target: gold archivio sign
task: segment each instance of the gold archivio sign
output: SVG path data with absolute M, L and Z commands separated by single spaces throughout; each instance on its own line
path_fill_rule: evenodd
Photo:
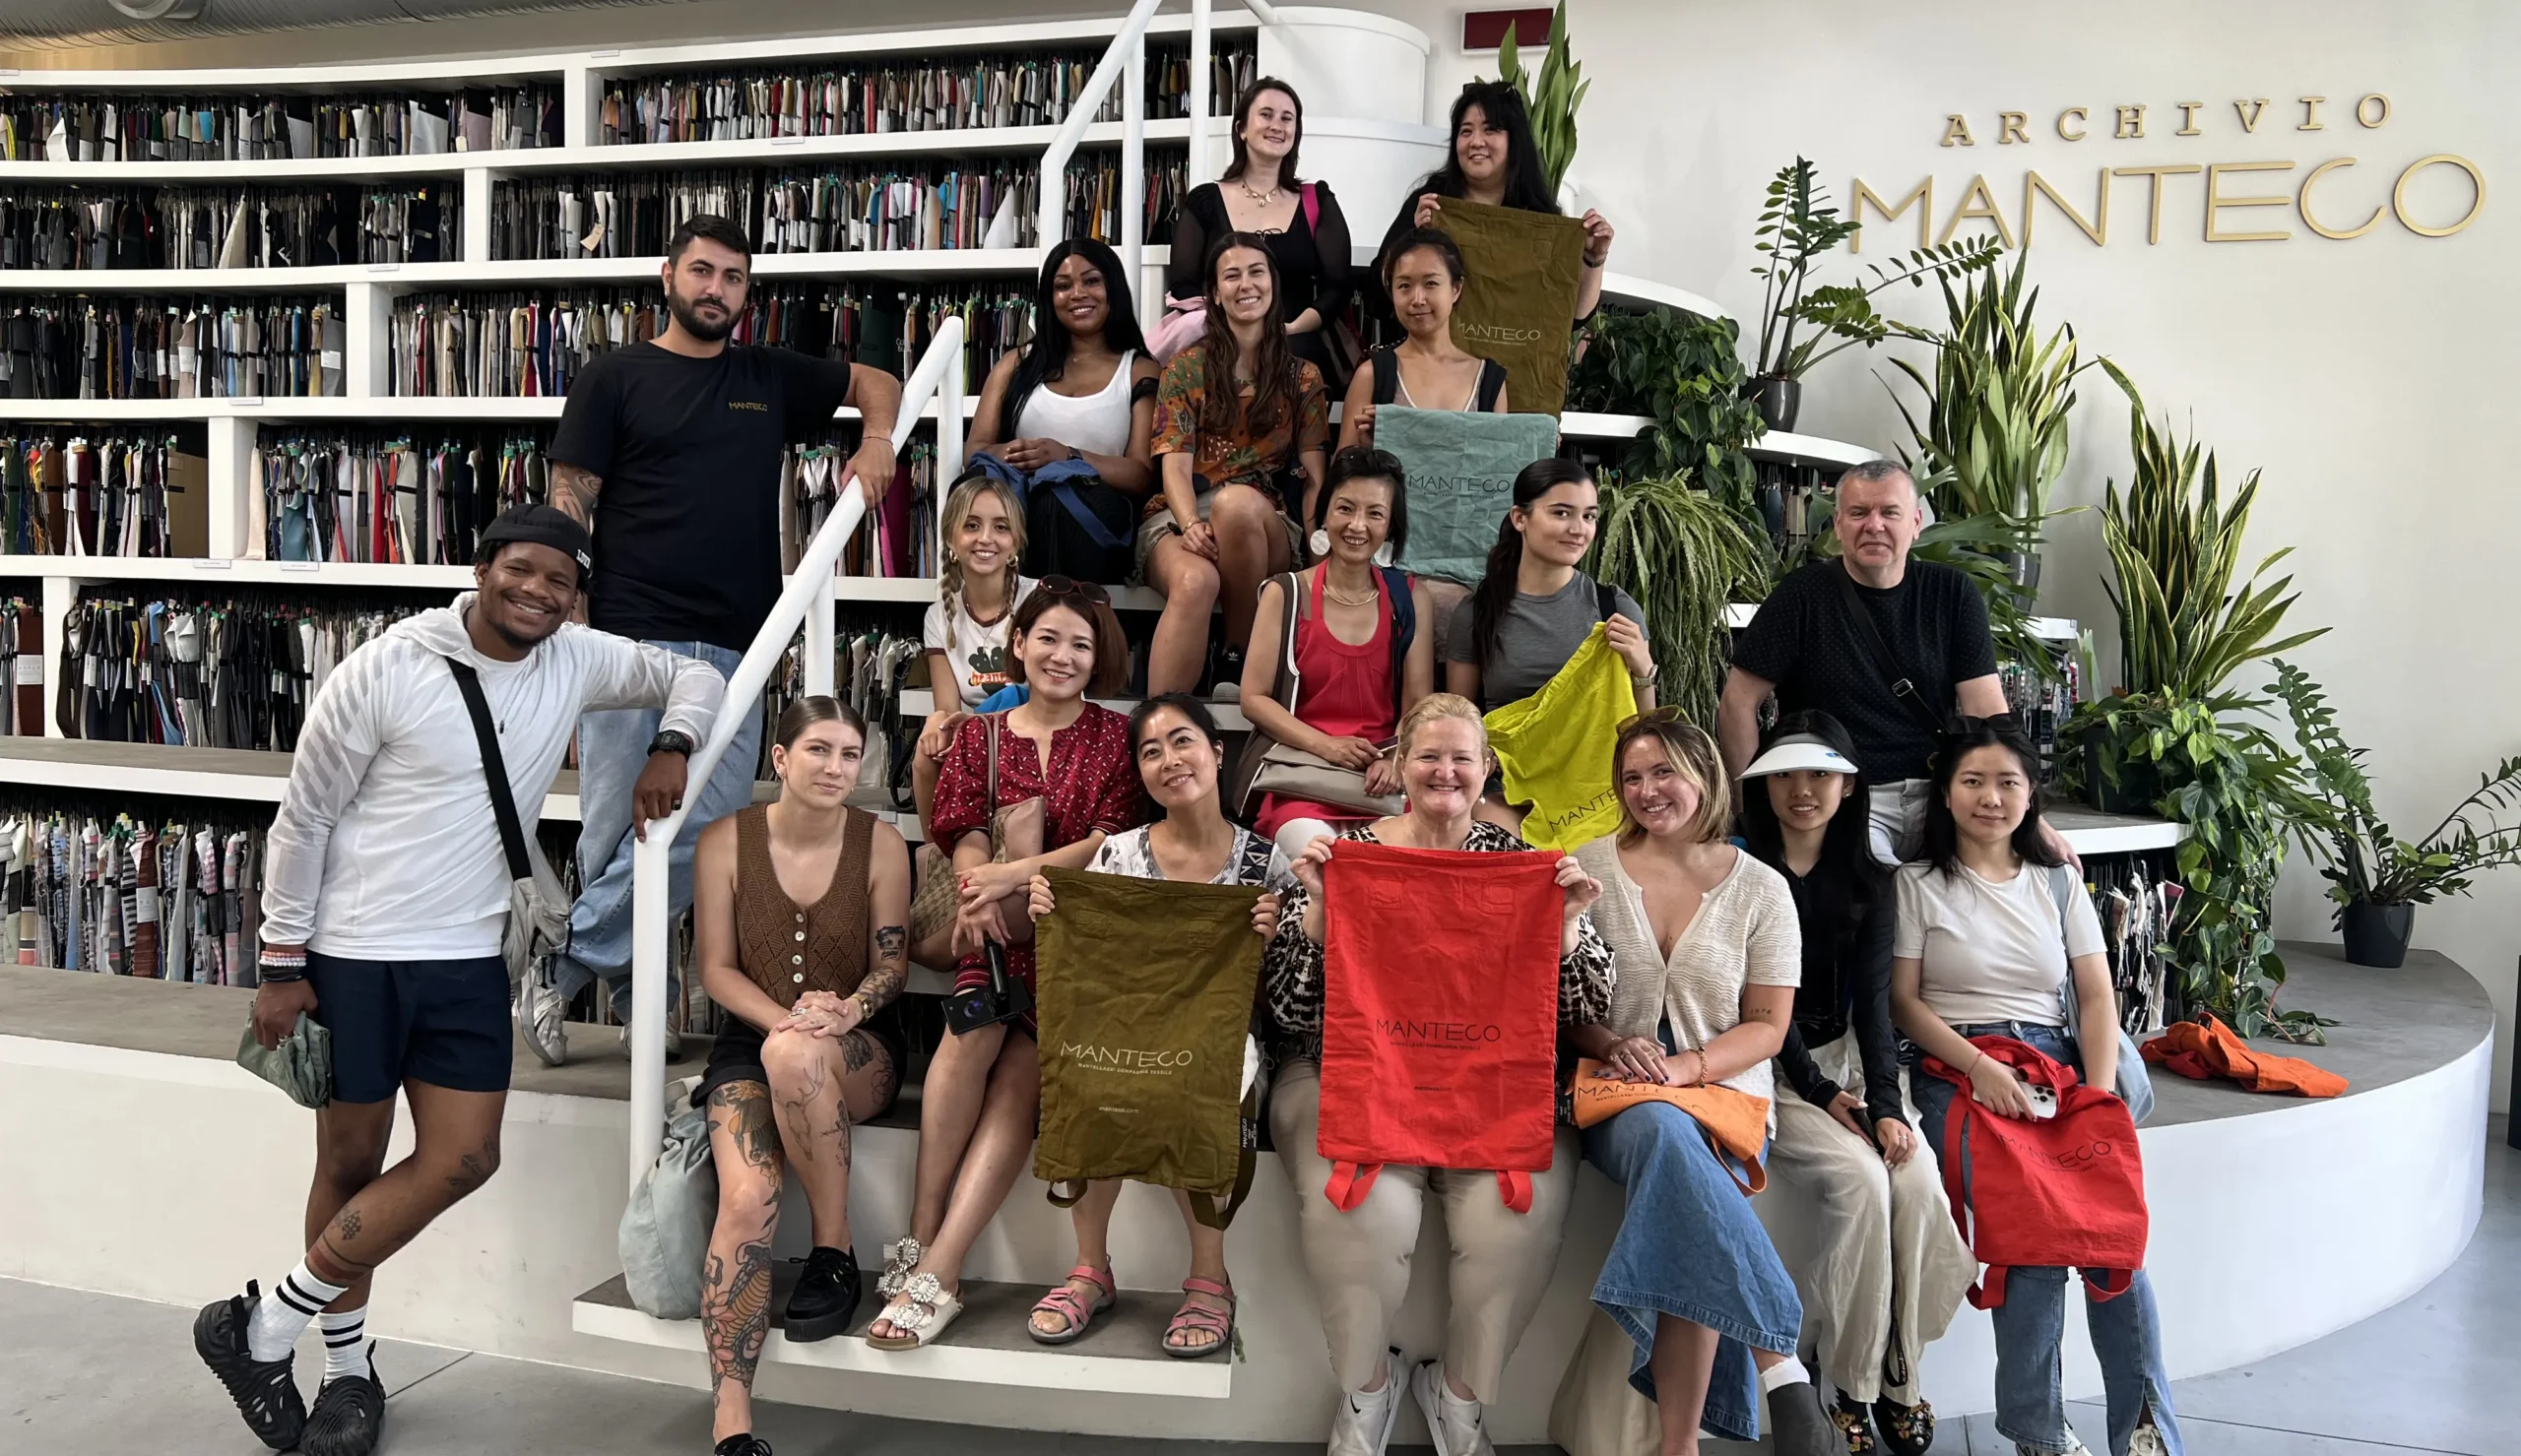
M 2358 221 L 2338 188 L 2354 179 L 2332 175 L 2366 163 L 2356 156 L 2336 156 L 2312 163 L 2273 158 L 2099 166 L 2092 172 L 2025 168 L 2018 207 L 2008 212 L 2003 192 L 1980 171 L 1960 188 L 1947 215 L 1937 209 L 1937 180 L 1932 174 L 1891 199 L 1857 176 L 1852 185 L 1850 249 L 1860 252 L 1868 207 L 1886 223 L 1915 215 L 1918 246 L 1948 244 L 1963 224 L 1978 221 L 1991 226 L 2008 247 L 2030 247 L 2043 203 L 2096 246 L 2108 245 L 2115 202 L 2124 232 L 2126 198 L 2143 208 L 2146 243 L 2161 243 L 2166 192 L 2176 186 L 2196 188 L 2205 242 L 2284 241 L 2301 235 L 2259 210 L 2289 209 L 2311 235 L 2334 240 L 2359 239 L 2390 218 L 2412 233 L 2428 238 L 2449 237 L 2469 227 L 2483 211 L 2488 188 L 2479 164 L 2456 154 L 2434 152 L 2400 165 L 2386 199 Z M 2090 106 L 2063 107 L 2045 127 L 2062 144 L 2143 141 L 2147 136 L 2150 109 L 2145 103 L 2112 106 L 2105 129 L 2095 126 Z M 2031 113 L 2000 110 L 1989 127 L 1961 112 L 1946 115 L 1939 142 L 1946 149 L 2034 144 Z M 2471 189 L 2469 205 L 2458 217 L 2422 217 L 2410 208 L 2410 190 L 2419 177 L 2436 166 L 2464 172 Z M 2377 130 L 2391 119 L 2393 107 L 2386 94 L 2369 93 L 2343 109 L 2361 130 Z M 2263 123 L 2278 123 L 2265 96 L 2233 99 L 2231 129 L 2257 136 Z M 2186 138 L 2206 135 L 2198 123 L 2205 101 L 2173 102 L 2180 125 L 2157 130 L 2156 136 Z M 2328 96 L 2304 95 L 2295 133 L 2329 130 Z

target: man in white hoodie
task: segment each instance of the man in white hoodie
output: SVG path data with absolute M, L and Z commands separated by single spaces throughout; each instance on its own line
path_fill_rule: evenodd
M 495 1172 L 511 1059 L 508 976 L 500 953 L 511 883 L 478 738 L 457 676 L 469 668 L 485 698 L 514 802 L 531 826 L 583 712 L 662 706 L 665 724 L 695 744 L 705 738 L 725 695 L 725 680 L 710 665 L 570 622 L 591 555 L 585 529 L 548 505 L 511 509 L 485 531 L 475 592 L 404 621 L 347 657 L 312 701 L 269 843 L 254 1030 L 267 1047 L 291 1034 L 301 1011 L 328 1029 L 333 1047 L 333 1101 L 317 1113 L 317 1163 L 305 1214 L 305 1257 L 264 1296 L 257 1285 L 204 1307 L 195 1323 L 195 1346 L 266 1445 L 320 1456 L 367 1456 L 380 1430 L 384 1401 L 362 1321 L 374 1268 Z M 634 792 L 639 823 L 673 812 L 685 789 L 687 748 L 651 754 Z M 326 1377 L 310 1414 L 293 1380 L 293 1345 L 321 1311 L 327 1348 Z M 399 1088 L 410 1108 L 416 1140 L 408 1158 L 382 1171 Z

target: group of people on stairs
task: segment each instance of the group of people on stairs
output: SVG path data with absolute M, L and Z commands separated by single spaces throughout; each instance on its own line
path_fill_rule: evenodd
M 847 803 L 869 750 L 866 726 L 825 698 L 795 701 L 770 730 L 779 796 L 755 807 L 748 771 L 689 784 L 685 763 L 722 711 L 745 715 L 730 763 L 750 765 L 751 705 L 724 703 L 726 681 L 779 592 L 777 446 L 853 405 L 867 423 L 847 474 L 872 500 L 895 475 L 889 442 L 900 385 L 878 370 L 729 343 L 750 280 L 742 234 L 696 218 L 673 239 L 662 281 L 674 325 L 654 342 L 608 353 L 573 390 L 553 447 L 553 503 L 504 514 L 485 533 L 476 589 L 353 653 L 316 695 L 272 836 L 254 1027 L 266 1046 L 317 1021 L 333 1038 L 333 1100 L 319 1114 L 303 1259 L 200 1311 L 196 1350 L 274 1449 L 366 1456 L 387 1405 L 363 1324 L 375 1270 L 494 1171 L 515 1032 L 539 1056 L 566 1057 L 568 997 L 591 980 L 628 1011 L 629 866 L 634 843 L 691 797 L 671 900 L 695 909 L 696 962 L 734 1029 L 713 1043 L 694 1106 L 706 1109 L 721 1197 L 701 1284 L 719 1456 L 763 1456 L 749 1391 L 774 1322 L 790 1341 L 862 1337 L 906 1352 L 946 1336 L 961 1312 L 966 1265 L 1025 1167 L 1041 1100 L 1034 922 L 1059 911 L 1048 871 L 1085 871 L 1263 890 L 1255 911 L 1267 1126 L 1295 1199 L 1337 1396 L 1326 1434 L 1332 1456 L 1381 1456 L 1404 1392 L 1447 1456 L 1490 1449 L 1485 1410 L 1549 1285 L 1579 1162 L 1588 1158 L 1624 1189 L 1625 1212 L 1594 1285 L 1558 1437 L 1577 1449 L 1695 1454 L 1705 1430 L 1799 1456 L 1928 1449 L 1935 1417 L 1919 1392 L 1921 1363 L 1976 1271 L 1937 1171 L 1944 1127 L 1965 1088 L 1973 1106 L 2034 1113 L 2013 1071 L 1977 1043 L 1998 1034 L 2111 1088 L 2118 1022 L 2088 898 L 2060 901 L 2060 847 L 2038 813 L 2036 760 L 1993 696 L 1993 647 L 1966 581 L 1910 558 L 1915 482 L 1894 465 L 1859 467 L 1840 486 L 1839 556 L 1807 567 L 1777 591 L 1741 641 L 1713 731 L 1655 704 L 1643 609 L 1584 573 L 1599 493 L 1581 466 L 1538 460 L 1518 479 L 1481 581 L 1447 602 L 1391 564 L 1409 534 L 1405 471 L 1372 446 L 1374 408 L 1404 399 L 1495 411 L 1508 403 L 1483 365 L 1445 338 L 1459 254 L 1434 229 L 1450 198 L 1542 208 L 1528 131 L 1510 88 L 1472 88 L 1455 107 L 1453 158 L 1395 222 L 1380 280 L 1391 290 L 1403 340 L 1347 389 L 1359 404 L 1329 451 L 1323 337 L 1349 286 L 1336 200 L 1293 174 L 1302 106 L 1282 82 L 1253 88 L 1236 116 L 1235 189 L 1192 201 L 1202 339 L 1157 372 L 1116 259 L 1098 244 L 1064 243 L 1046 258 L 1032 348 L 986 385 L 973 470 L 944 515 L 949 567 L 929 627 L 937 701 L 918 791 L 928 842 L 915 858 L 901 833 Z M 1528 849 L 1497 783 L 1483 711 L 1528 697 L 1599 627 L 1641 709 L 1602 744 L 1620 826 L 1551 862 L 1551 907 L 1513 935 L 1555 953 L 1556 1030 L 1550 1051 L 1631 1085 L 1757 1105 L 1749 1162 L 1779 1186 L 1746 1197 L 1742 1159 L 1674 1103 L 1649 1098 L 1580 1129 L 1571 1116 L 1519 1207 L 1481 1170 L 1384 1168 L 1359 1188 L 1321 1152 L 1322 1066 L 1341 918 L 1328 913 L 1340 855 L 1373 846 L 1502 855 Z M 891 1108 L 924 1049 L 901 1014 L 914 956 L 952 965 L 946 1034 L 927 1053 L 911 1227 L 884 1247 L 868 1312 L 849 1218 L 851 1129 Z M 539 804 L 573 732 L 586 829 L 564 949 L 520 969 L 494 803 Z M 2057 1387 L 2063 1269 L 2018 1269 L 1999 1311 L 1998 1427 L 2026 1453 L 2077 1452 Z M 1212 604 L 1227 624 L 1218 669 L 1262 730 L 1361 775 L 1372 808 L 1259 794 L 1231 800 L 1225 740 L 1196 684 Z M 2090 1305 L 2115 1456 L 2179 1451 L 2157 1315 L 2141 1271 L 2118 1298 Z M 1026 1320 L 1048 1346 L 1094 1338 L 1131 1253 L 1112 1240 L 1117 1183 L 1090 1185 L 1074 1207 L 1075 1264 Z M 1128 554 L 1168 597 L 1148 663 L 1149 697 L 1127 716 L 1093 702 L 1126 680 L 1128 649 L 1106 590 L 1035 549 Z M 1228 1240 L 1194 1220 L 1164 1355 L 1199 1360 L 1229 1351 L 1237 1327 Z M 1393 1344 L 1431 1194 L 1447 1210 L 1450 1316 L 1441 1347 L 1412 1359 Z M 809 1209 L 810 1255 L 773 1310 L 777 1211 L 792 1171 Z M 1771 1210 L 1792 1200 L 1818 1217 L 1818 1249 L 1779 1249 Z M 329 1350 L 310 1407 L 291 1351 L 319 1319 Z M 383 1167 L 398 1093 L 412 1111 L 413 1151 Z M 1608 224 L 1588 218 L 1587 297 L 1597 296 Z

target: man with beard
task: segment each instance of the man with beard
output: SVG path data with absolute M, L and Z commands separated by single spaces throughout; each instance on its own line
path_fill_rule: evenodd
M 469 695 L 479 692 L 517 809 L 531 815 L 547 795 L 580 715 L 590 709 L 662 708 L 666 724 L 693 741 L 707 732 L 724 698 L 724 679 L 707 664 L 570 623 L 592 552 L 584 528 L 548 505 L 507 511 L 483 534 L 476 592 L 402 621 L 348 656 L 313 698 L 269 840 L 253 1033 L 267 1048 L 291 1034 L 301 1012 L 330 1031 L 332 1099 L 316 1115 L 316 1165 L 304 1216 L 305 1255 L 265 1294 L 256 1283 L 202 1309 L 194 1326 L 195 1347 L 266 1445 L 320 1456 L 367 1456 L 381 1428 L 384 1400 L 363 1319 L 375 1268 L 495 1172 L 512 1057 L 502 941 L 512 884 Z M 631 791 L 642 820 L 671 813 L 686 787 L 683 755 L 652 753 Z M 293 1378 L 293 1346 L 321 1310 L 327 1354 L 325 1377 L 310 1415 Z M 411 1155 L 381 1174 L 400 1088 L 416 1134 Z
M 730 677 L 782 592 L 778 499 L 785 444 L 821 437 L 844 403 L 861 411 L 865 440 L 846 466 L 872 507 L 894 480 L 895 460 L 890 441 L 900 398 L 899 381 L 867 365 L 816 358 L 790 348 L 730 344 L 727 337 L 745 310 L 749 281 L 748 240 L 736 222 L 704 214 L 686 221 L 671 238 L 661 276 L 672 322 L 655 340 L 612 350 L 593 361 L 571 389 L 552 448 L 551 503 L 590 529 L 596 551 L 588 619 L 593 626 L 706 662 Z M 630 995 L 632 779 L 651 750 L 690 753 L 697 747 L 645 712 L 591 713 L 581 728 L 578 754 L 582 825 L 576 853 L 581 889 L 571 917 L 568 948 L 527 979 L 515 1003 L 519 1033 L 544 1061 L 558 1066 L 566 1057 L 564 1019 L 569 1000 L 591 980 L 603 980 L 626 1036 Z M 760 714 L 748 702 L 729 705 L 743 723 L 671 850 L 670 916 L 679 918 L 691 903 L 693 845 L 705 825 L 749 804 L 760 748 Z M 679 1036 L 668 1027 L 668 1055 L 680 1056 Z

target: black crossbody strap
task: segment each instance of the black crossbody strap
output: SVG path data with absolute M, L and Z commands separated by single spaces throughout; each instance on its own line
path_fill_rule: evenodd
M 1870 609 L 1862 600 L 1846 570 L 1842 566 L 1832 568 L 1846 611 L 1853 624 L 1858 643 L 1868 661 L 1893 695 L 1931 730 L 1941 731 L 1945 717 L 1924 700 L 1912 673 L 1886 642 Z
M 511 880 L 524 880 L 533 875 L 526 844 L 496 736 L 494 725 L 475 668 L 451 656 L 447 659 L 472 720 Z

